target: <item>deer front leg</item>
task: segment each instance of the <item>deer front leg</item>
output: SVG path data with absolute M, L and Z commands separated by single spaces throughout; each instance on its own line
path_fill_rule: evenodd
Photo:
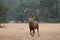
M 39 38 L 39 28 L 37 28 L 38 36 Z
M 31 31 L 32 31 L 30 28 L 30 34 L 31 36 Z
M 34 35 L 35 34 L 35 30 L 33 30 Z
M 34 34 L 32 31 L 34 31 L 30 29 L 30 34 L 33 38 Z

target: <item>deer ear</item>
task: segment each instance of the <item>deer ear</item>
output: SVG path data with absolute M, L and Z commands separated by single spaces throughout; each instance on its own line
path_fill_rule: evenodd
M 35 18 L 35 16 L 32 17 Z
M 32 18 L 35 19 L 35 17 Z

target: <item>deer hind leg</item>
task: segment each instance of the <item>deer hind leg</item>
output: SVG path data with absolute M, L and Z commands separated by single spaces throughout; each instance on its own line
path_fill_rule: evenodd
M 38 36 L 39 38 L 39 28 L 37 28 Z

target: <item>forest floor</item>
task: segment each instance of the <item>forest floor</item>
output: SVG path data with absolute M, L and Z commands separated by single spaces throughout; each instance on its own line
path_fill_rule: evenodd
M 29 30 L 28 23 L 5 23 L 1 25 L 5 25 L 5 27 L 1 28 L 0 29 L 0 40 L 60 40 L 60 23 L 39 23 L 39 32 L 40 36 L 38 38 L 37 33 L 37 31 L 35 29 L 36 32 L 34 37 L 31 36 L 29 32 Z

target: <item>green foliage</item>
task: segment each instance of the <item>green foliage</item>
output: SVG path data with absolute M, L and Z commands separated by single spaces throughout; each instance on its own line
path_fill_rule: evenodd
M 44 14 L 44 19 L 46 22 L 58 22 L 60 20 L 58 19 L 58 9 L 57 9 L 58 7 L 57 6 L 59 5 L 57 4 L 56 0 L 42 0 L 40 1 L 40 7 L 41 9 L 43 8 L 46 9 Z M 57 6 L 56 5 L 57 5 Z M 57 9 L 57 10 L 56 10 Z M 44 12 L 44 11 L 43 12 Z
M 36 13 L 35 9 L 38 8 L 41 10 L 40 13 L 40 17 L 38 17 L 35 19 L 39 21 L 43 20 L 41 21 L 52 22 L 60 22 L 60 4 L 59 6 L 60 1 L 56 0 L 8 0 L 9 1 L 8 5 L 10 6 L 8 7 L 11 7 L 9 11 L 9 15 L 12 15 L 12 17 L 14 17 L 15 20 L 18 21 L 24 22 L 24 19 L 26 22 L 27 18 L 25 18 L 23 10 L 26 8 L 29 8 L 28 12 L 30 12 L 27 14 L 31 15 L 35 15 L 35 11 Z M 7 7 L 3 6 L 2 2 L 0 2 L 0 12 L 1 10 L 0 16 L 2 17 L 5 13 L 7 11 Z M 12 20 L 13 18 L 10 19 Z M 58 4 L 58 2 L 59 2 L 59 3 Z M 7 3 L 6 2 L 6 4 L 7 4 Z M 1 7 L 1 5 L 2 5 L 2 6 Z M 9 16 L 9 17 L 10 17 L 11 16 Z M 4 18 L 3 17 L 3 19 L 4 19 Z M 6 0 L 6 1 L 7 1 L 7 0 Z
M 24 10 L 23 9 L 27 8 L 34 9 L 39 8 L 40 4 L 40 2 L 36 0 L 27 0 L 29 1 L 22 2 L 18 8 L 19 13 L 20 12 Z
M 0 0 L 0 22 L 6 21 L 5 20 L 6 18 L 5 13 L 8 9 L 7 6 L 6 8 L 2 2 L 2 0 Z
M 36 10 L 34 9 L 39 8 L 40 8 L 40 0 L 26 0 L 28 1 L 25 0 L 24 2 L 20 3 L 19 7 L 16 9 L 17 13 L 23 14 L 18 16 L 21 16 L 19 17 L 17 16 L 18 19 L 23 20 L 24 20 L 25 17 L 25 20 L 27 20 L 24 15 L 23 9 L 24 11 L 25 8 L 29 8 L 28 13 L 29 11 L 28 15 L 35 15 Z M 24 17 L 22 17 L 23 15 Z M 20 19 L 20 17 L 21 17 L 21 18 Z

